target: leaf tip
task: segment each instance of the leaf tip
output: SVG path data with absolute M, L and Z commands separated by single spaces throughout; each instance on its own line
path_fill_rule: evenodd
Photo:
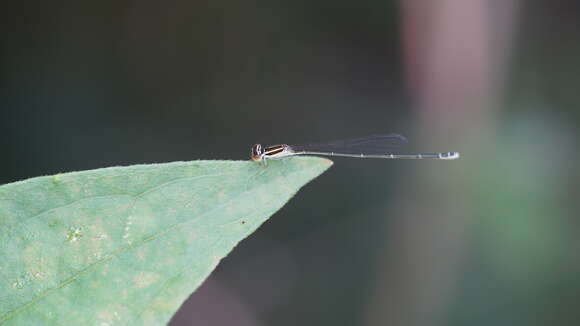
M 326 158 L 316 157 L 311 156 L 309 157 L 302 157 L 298 158 L 301 162 L 306 163 L 305 167 L 306 166 L 313 171 L 316 171 L 316 176 L 320 175 L 321 174 L 331 167 L 334 163 L 334 162 Z

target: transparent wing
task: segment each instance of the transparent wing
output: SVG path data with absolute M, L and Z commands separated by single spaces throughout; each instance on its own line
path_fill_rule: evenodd
M 296 152 L 332 152 L 348 154 L 363 154 L 368 155 L 389 153 L 394 149 L 399 148 L 407 143 L 407 139 L 401 135 L 395 134 L 386 134 L 382 135 L 375 135 L 345 140 L 341 140 L 329 142 L 298 145 L 289 145 Z

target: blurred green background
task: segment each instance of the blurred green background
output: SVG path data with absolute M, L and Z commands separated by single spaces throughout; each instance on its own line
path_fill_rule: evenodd
M 580 222 L 578 218 L 580 173 L 577 167 L 580 119 L 580 1 L 459 0 L 359 1 L 252 0 L 248 1 L 59 1 L 10 3 L 3 6 L 0 72 L 1 184 L 35 176 L 118 165 L 200 159 L 247 159 L 252 143 L 301 143 L 394 132 L 406 135 L 413 142 L 408 151 L 461 151 L 462 159 L 448 162 L 335 159 L 335 167 L 309 185 L 252 236 L 240 244 L 174 317 L 171 325 L 580 325 Z

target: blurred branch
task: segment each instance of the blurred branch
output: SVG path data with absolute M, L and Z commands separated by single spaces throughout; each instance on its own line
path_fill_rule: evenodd
M 385 247 L 386 254 L 380 263 L 382 267 L 375 288 L 375 296 L 371 303 L 365 320 L 368 325 L 431 325 L 443 322 L 462 257 L 468 196 L 460 189 L 469 189 L 466 180 L 470 158 L 470 139 L 483 139 L 482 130 L 493 130 L 494 113 L 504 72 L 503 64 L 510 49 L 509 44 L 514 28 L 514 18 L 517 14 L 517 0 L 492 3 L 483 0 L 467 1 L 454 0 L 436 1 L 401 1 L 407 77 L 411 94 L 418 110 L 418 129 L 425 146 L 434 150 L 458 150 L 465 156 L 461 160 L 444 165 L 435 165 L 430 169 L 421 164 L 421 172 L 408 177 L 409 181 L 397 200 L 399 204 L 391 214 L 394 220 L 387 232 Z

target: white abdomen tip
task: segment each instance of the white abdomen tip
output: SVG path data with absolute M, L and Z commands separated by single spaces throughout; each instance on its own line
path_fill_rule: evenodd
M 458 159 L 460 156 L 459 152 L 448 152 L 446 153 L 440 153 L 438 158 L 448 160 Z

